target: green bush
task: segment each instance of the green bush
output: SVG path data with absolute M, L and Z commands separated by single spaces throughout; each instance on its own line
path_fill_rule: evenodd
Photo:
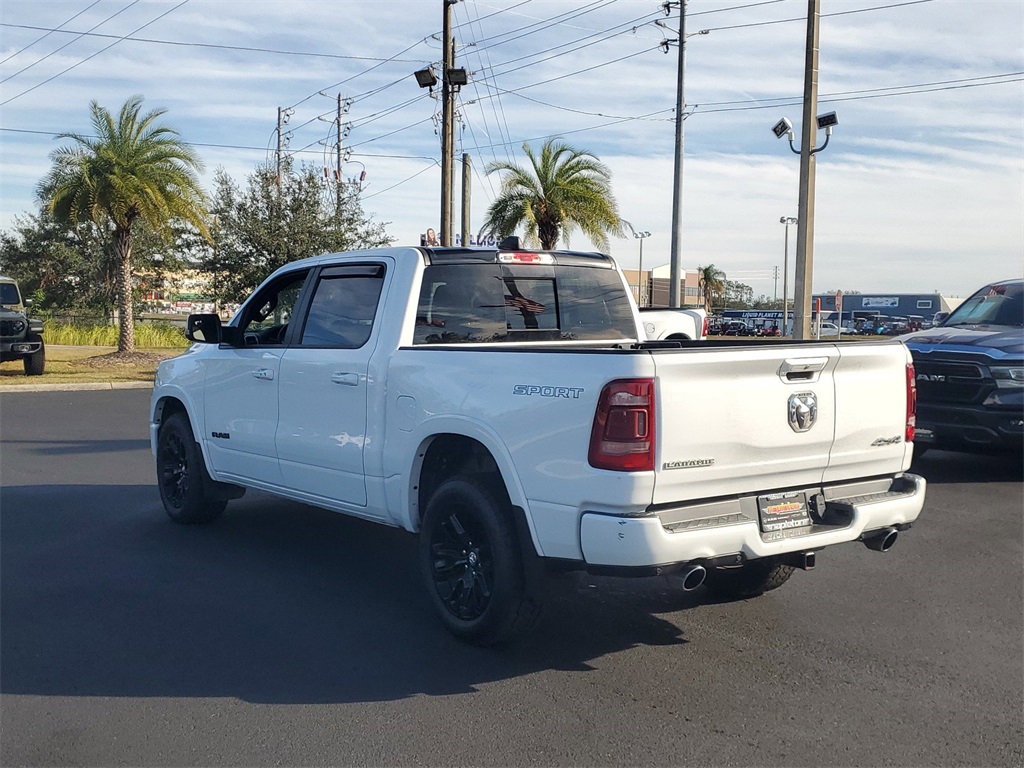
M 74 324 L 54 322 L 45 324 L 44 339 L 47 344 L 81 346 L 117 346 L 119 328 L 114 325 L 95 323 Z M 135 327 L 135 344 L 137 348 L 186 348 L 189 344 L 182 329 L 166 323 L 137 323 Z

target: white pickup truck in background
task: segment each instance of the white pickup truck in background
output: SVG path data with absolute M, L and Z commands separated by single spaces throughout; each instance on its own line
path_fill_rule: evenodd
M 526 251 L 511 243 L 499 248 L 392 248 L 317 257 L 288 264 L 267 278 L 226 327 L 215 314 L 189 317 L 190 350 L 159 365 L 152 397 L 151 436 L 163 506 L 180 523 L 210 522 L 248 487 L 404 529 L 419 536 L 419 570 L 436 613 L 452 633 L 481 645 L 503 641 L 528 627 L 539 613 L 546 570 L 580 568 L 629 575 L 666 574 L 684 590 L 705 585 L 720 595 L 745 598 L 778 587 L 798 568 L 811 569 L 821 548 L 856 541 L 883 552 L 916 519 L 924 504 L 925 480 L 911 474 L 915 381 L 909 353 L 900 341 L 824 342 L 649 341 L 622 273 L 610 258 L 592 254 Z
M 653 341 L 664 340 L 703 340 L 707 338 L 708 328 L 708 315 L 704 309 L 640 308 L 641 318 L 646 338 Z

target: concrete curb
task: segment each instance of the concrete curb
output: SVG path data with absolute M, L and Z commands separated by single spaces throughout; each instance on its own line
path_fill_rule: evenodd
M 59 392 L 80 391 L 100 391 L 138 389 L 153 389 L 153 382 L 137 381 L 127 381 L 125 382 L 95 382 L 36 384 L 29 384 L 7 385 L 0 386 L 0 395 L 12 392 L 28 392 L 55 391 Z

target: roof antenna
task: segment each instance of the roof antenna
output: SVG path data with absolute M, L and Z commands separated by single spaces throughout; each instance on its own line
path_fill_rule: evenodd
M 498 245 L 498 249 L 503 250 L 517 250 L 521 249 L 519 237 L 514 235 L 504 238 Z

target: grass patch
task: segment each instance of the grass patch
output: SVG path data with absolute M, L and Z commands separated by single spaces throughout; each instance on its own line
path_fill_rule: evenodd
M 116 346 L 51 346 L 48 341 L 46 351 L 46 368 L 43 376 L 25 376 L 22 360 L 7 362 L 0 365 L 0 390 L 5 385 L 31 384 L 153 381 L 158 363 L 162 360 L 179 354 L 181 350 L 164 348 L 137 348 L 138 353 L 129 361 L 110 360 L 107 356 L 116 351 Z
M 43 337 L 47 345 L 96 346 L 116 346 L 118 341 L 118 326 L 106 324 L 84 324 L 46 323 Z M 185 337 L 182 329 L 166 323 L 141 323 L 135 325 L 135 344 L 138 349 L 185 349 L 190 343 Z

